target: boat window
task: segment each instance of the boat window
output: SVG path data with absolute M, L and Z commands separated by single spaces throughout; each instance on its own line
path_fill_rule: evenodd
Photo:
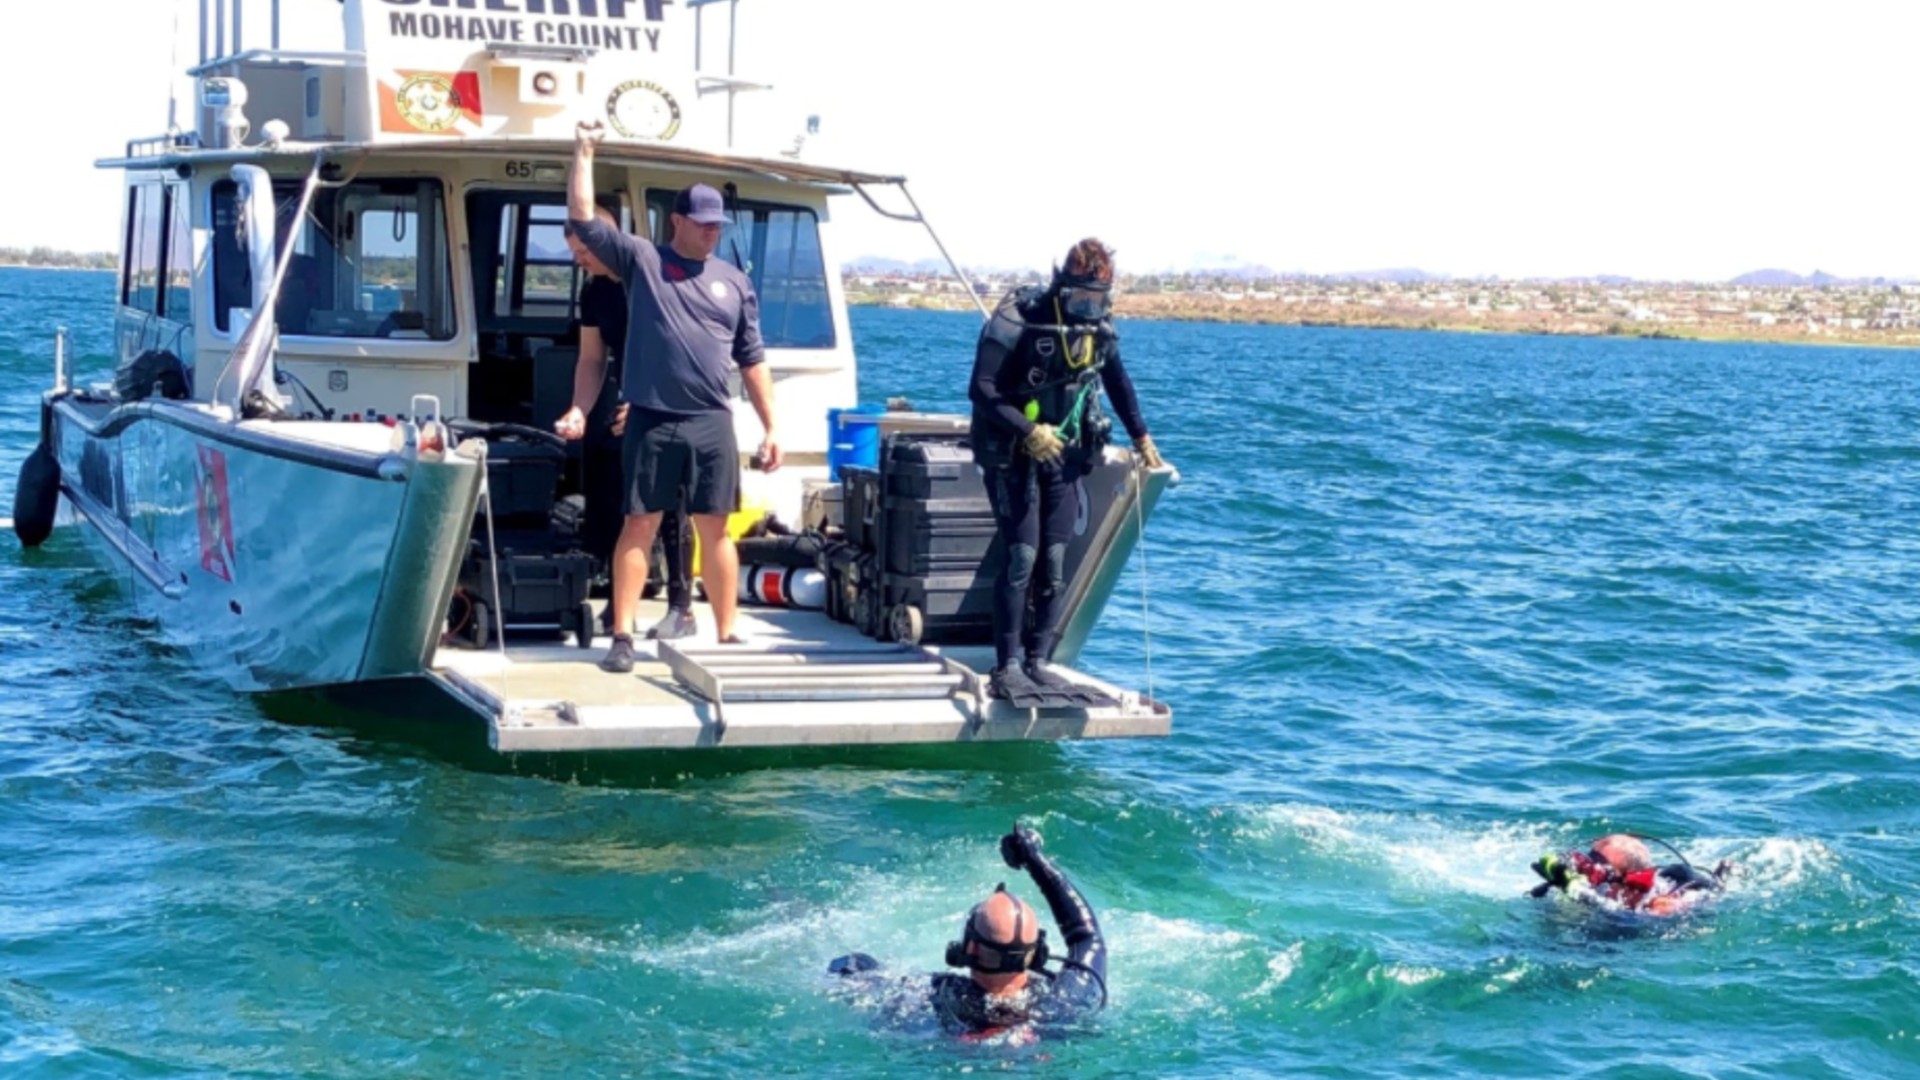
M 165 194 L 163 186 L 157 183 L 142 183 L 129 188 L 129 208 L 122 292 L 122 305 L 147 313 L 159 314 L 161 252 L 165 225 Z
M 584 276 L 576 269 L 564 235 L 566 208 L 562 197 L 513 192 L 478 192 L 469 197 L 469 218 L 474 224 L 476 246 L 486 243 L 493 255 L 477 278 L 492 320 L 511 319 L 552 320 L 554 333 L 562 333 L 575 316 L 574 299 Z
M 748 273 L 759 299 L 763 341 L 769 348 L 833 348 L 835 333 L 817 217 L 812 209 L 737 199 L 729 201 L 731 221 L 724 231 L 716 254 Z M 647 194 L 649 234 L 670 243 L 668 224 L 677 191 L 652 190 Z
M 193 323 L 192 304 L 192 286 L 194 267 L 191 190 L 185 185 L 176 185 L 169 188 L 171 235 L 166 256 L 166 281 L 165 316 L 172 321 L 189 324 Z
M 317 192 L 305 221 L 291 221 L 299 195 L 296 183 L 274 185 L 280 214 L 275 237 L 283 254 L 290 243 L 293 251 L 275 314 L 282 334 L 329 337 L 451 340 L 454 334 L 449 248 L 441 184 L 431 180 L 356 181 Z M 243 239 L 237 234 L 239 188 L 229 180 L 215 186 L 213 197 L 213 240 L 216 286 L 215 325 L 223 332 L 229 330 L 231 309 L 249 307 L 253 282 Z

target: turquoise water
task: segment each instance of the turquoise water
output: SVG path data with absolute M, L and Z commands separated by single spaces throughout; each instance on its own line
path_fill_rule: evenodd
M 1184 471 L 1084 663 L 1133 684 L 1151 683 L 1178 711 L 1169 741 L 1002 750 L 495 761 L 417 722 L 393 736 L 346 714 L 235 699 L 146 638 L 74 535 L 27 556 L 0 540 L 0 1076 L 226 1077 L 1020 1074 L 1042 1076 L 1887 1076 L 1920 1074 L 1920 738 L 1920 355 L 1908 352 L 1132 324 L 1124 341 L 1163 451 Z M 1113 1003 L 1094 1033 L 1028 1049 L 956 1044 L 919 1027 L 881 1030 L 819 974 L 833 954 L 863 948 L 901 970 L 933 970 L 965 907 L 1007 875 L 993 843 L 1016 813 L 1035 821 L 1101 913 L 1114 944 Z M 1521 896 L 1535 855 L 1615 827 L 1670 836 L 1700 862 L 1732 856 L 1753 871 L 1712 914 L 1654 932 L 1595 925 Z M 110 276 L 0 271 L 0 486 L 28 450 L 54 324 L 74 325 L 85 372 L 104 374 Z M 962 315 L 857 310 L 865 392 L 958 408 L 975 324 Z

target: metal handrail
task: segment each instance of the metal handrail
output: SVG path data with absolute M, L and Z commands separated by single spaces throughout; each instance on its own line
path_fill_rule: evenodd
M 884 209 L 865 189 L 862 183 L 856 182 L 852 184 L 853 190 L 877 213 L 889 219 L 920 224 L 927 230 L 949 267 L 965 286 L 967 294 L 973 301 L 984 319 L 990 319 L 993 313 L 986 305 L 974 283 L 953 257 L 913 197 L 904 178 L 893 180 L 914 210 L 910 215 Z
M 286 50 L 268 48 L 247 50 L 208 60 L 187 70 L 187 75 L 196 77 L 252 62 L 289 65 L 295 64 L 343 66 L 366 59 L 363 52 L 342 51 L 338 52 Z

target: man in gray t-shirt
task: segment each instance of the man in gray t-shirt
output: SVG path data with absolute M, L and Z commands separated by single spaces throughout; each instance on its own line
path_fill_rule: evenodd
M 725 521 L 738 506 L 739 454 L 734 433 L 729 382 L 735 370 L 766 431 L 758 458 L 769 472 L 783 459 L 775 433 L 772 380 L 764 364 L 757 297 L 745 272 L 712 256 L 727 220 L 723 199 L 716 190 L 700 183 L 680 192 L 671 218 L 669 242 L 658 245 L 629 235 L 595 217 L 593 162 L 602 127 L 582 124 L 569 181 L 569 230 L 626 285 L 630 313 L 624 360 L 623 393 L 630 407 L 622 449 L 627 493 L 624 524 L 614 557 L 614 642 L 601 667 L 621 674 L 633 670 L 633 611 L 648 575 L 647 560 L 663 511 L 675 508 L 684 493 L 686 509 L 702 544 L 702 575 L 720 643 L 735 643 L 739 559 Z M 571 412 L 560 422 L 565 436 L 576 416 Z

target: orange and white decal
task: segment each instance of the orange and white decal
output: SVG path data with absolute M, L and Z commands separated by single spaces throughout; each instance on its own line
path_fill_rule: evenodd
M 232 583 L 236 550 L 233 532 L 226 464 L 223 451 L 203 445 L 199 446 L 196 472 L 197 514 L 202 569 L 225 582 Z
M 401 70 L 394 73 L 398 82 L 380 81 L 381 130 L 385 132 L 439 134 L 456 136 L 474 133 L 482 122 L 484 111 L 479 73 L 475 71 L 452 72 Z

